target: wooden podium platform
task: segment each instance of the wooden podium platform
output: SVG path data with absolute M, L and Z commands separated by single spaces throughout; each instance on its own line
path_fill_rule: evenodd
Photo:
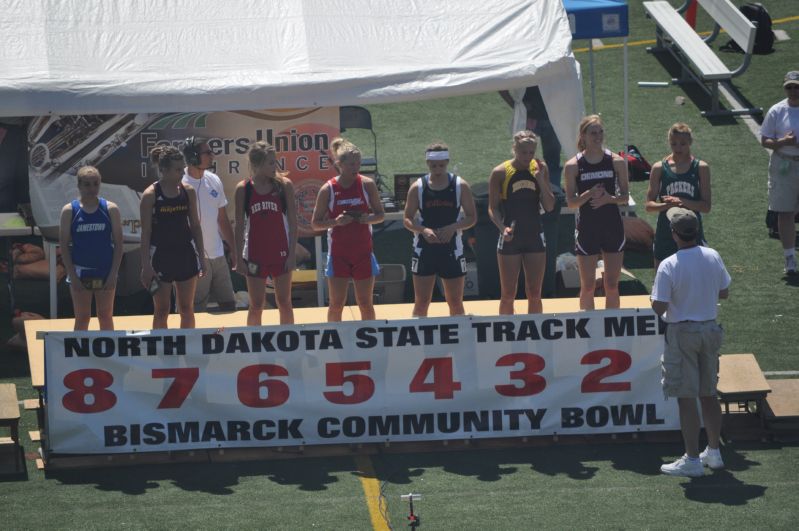
M 41 389 L 44 385 L 44 341 L 37 338 L 37 332 L 66 331 L 73 330 L 74 319 L 52 319 L 50 320 L 30 320 L 25 322 L 25 327 L 32 384 L 34 388 Z M 196 328 L 221 328 L 246 326 L 246 310 L 226 313 L 195 313 Z M 386 304 L 375 306 L 377 320 L 395 320 L 411 318 L 413 304 Z M 118 316 L 114 318 L 116 330 L 149 330 L 152 325 L 152 315 L 139 315 L 135 316 Z M 543 314 L 568 313 L 579 311 L 579 300 L 575 298 L 543 299 Z M 315 308 L 294 308 L 295 324 L 327 323 L 327 307 L 317 307 Z M 481 316 L 497 315 L 499 300 L 489 301 L 464 301 L 466 314 Z M 648 295 L 639 296 L 621 296 L 621 308 L 651 308 Z M 448 308 L 445 302 L 431 304 L 428 317 L 444 317 L 448 315 Z M 342 317 L 343 321 L 352 321 L 361 320 L 357 306 L 345 306 Z M 262 321 L 263 325 L 277 325 L 279 321 L 278 310 L 264 310 Z M 515 304 L 515 312 L 520 315 L 526 312 L 527 300 L 517 300 Z M 179 315 L 171 314 L 168 321 L 170 328 L 179 328 Z M 99 326 L 96 318 L 91 318 L 89 330 L 98 330 Z M 604 298 L 596 298 L 596 310 L 604 309 Z

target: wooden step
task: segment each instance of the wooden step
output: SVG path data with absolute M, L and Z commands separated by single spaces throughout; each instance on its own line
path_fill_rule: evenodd
M 38 399 L 25 399 L 27 400 L 23 400 L 23 405 L 24 409 L 29 411 L 32 410 L 38 410 L 40 406 L 40 403 Z
M 726 403 L 735 402 L 758 401 L 763 399 L 771 392 L 771 388 L 753 354 L 733 354 L 720 356 L 719 379 L 717 390 L 720 400 Z
M 799 379 L 776 379 L 769 382 L 773 392 L 766 398 L 766 412 L 769 420 L 782 421 L 795 421 L 799 420 Z
M 14 465 L 13 472 L 18 472 L 21 470 L 20 461 L 20 445 L 18 428 L 20 419 L 20 412 L 16 389 L 16 385 L 12 383 L 2 383 L 0 386 L 0 427 L 8 428 L 11 437 L 0 436 L 0 446 L 8 446 L 11 450 L 11 454 L 10 458 Z

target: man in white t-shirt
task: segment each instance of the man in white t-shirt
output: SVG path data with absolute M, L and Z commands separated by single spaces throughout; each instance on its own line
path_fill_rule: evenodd
M 783 85 L 787 97 L 770 108 L 765 117 L 761 127 L 761 143 L 763 147 L 772 150 L 769 164 L 768 195 L 769 209 L 777 213 L 778 229 L 785 257 L 785 273 L 789 275 L 797 275 L 797 263 L 795 251 L 796 239 L 795 217 L 799 209 L 799 142 L 797 138 L 799 134 L 799 71 L 790 71 L 785 75 Z
M 194 302 L 196 312 L 205 311 L 208 303 L 212 300 L 218 303 L 220 311 L 234 311 L 236 306 L 228 262 L 225 256 L 223 241 L 227 243 L 229 249 L 234 250 L 235 246 L 232 227 L 226 212 L 227 201 L 221 179 L 209 170 L 213 165 L 214 155 L 206 140 L 196 137 L 188 137 L 184 143 L 182 149 L 187 165 L 183 178 L 183 182 L 192 186 L 196 191 L 200 222 L 206 255 L 210 266 L 203 276 L 198 278 Z
M 711 248 L 698 245 L 697 241 L 699 224 L 695 212 L 674 206 L 667 211 L 673 238 L 678 248 L 677 252 L 659 264 L 651 294 L 652 308 L 667 323 L 664 352 L 662 358 L 663 390 L 666 397 L 677 397 L 681 427 L 686 453 L 675 462 L 662 465 L 661 472 L 670 475 L 696 477 L 704 475 L 703 465 L 717 470 L 724 467 L 719 450 L 721 423 L 721 408 L 715 393 L 718 381 L 719 351 L 724 333 L 716 321 L 718 300 L 727 298 L 731 279 L 719 254 Z M 700 420 L 697 405 L 697 397 L 700 402 L 708 443 L 704 452 L 699 453 Z

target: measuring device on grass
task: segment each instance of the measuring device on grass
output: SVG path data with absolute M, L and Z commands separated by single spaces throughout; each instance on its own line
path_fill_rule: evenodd
M 415 493 L 408 493 L 410 494 L 401 495 L 401 499 L 409 502 L 409 515 L 406 517 L 408 521 L 408 527 L 415 529 L 421 525 L 420 516 L 414 513 L 414 507 L 413 502 L 421 500 L 422 497 L 421 494 Z

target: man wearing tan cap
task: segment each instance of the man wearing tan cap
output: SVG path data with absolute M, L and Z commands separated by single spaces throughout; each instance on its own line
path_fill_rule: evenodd
M 681 429 L 686 453 L 674 462 L 661 466 L 661 472 L 668 475 L 698 477 L 704 475 L 704 465 L 717 470 L 724 467 L 719 450 L 721 423 L 721 409 L 716 394 L 718 378 L 719 354 L 723 333 L 720 325 L 716 323 L 718 299 L 727 299 L 731 279 L 719 254 L 711 248 L 698 245 L 699 224 L 696 214 L 688 209 L 672 207 L 666 213 L 678 251 L 660 262 L 651 294 L 652 308 L 667 323 L 664 352 L 662 358 L 662 383 L 665 397 L 677 397 Z M 709 445 L 699 454 L 700 419 L 697 405 L 698 397 Z
M 797 263 L 795 251 L 796 239 L 795 217 L 799 209 L 799 143 L 797 139 L 799 132 L 799 71 L 790 71 L 785 75 L 783 85 L 787 97 L 770 108 L 765 117 L 761 127 L 761 145 L 771 151 L 768 175 L 768 195 L 769 209 L 777 213 L 778 229 L 785 257 L 785 273 L 789 275 L 797 275 Z

